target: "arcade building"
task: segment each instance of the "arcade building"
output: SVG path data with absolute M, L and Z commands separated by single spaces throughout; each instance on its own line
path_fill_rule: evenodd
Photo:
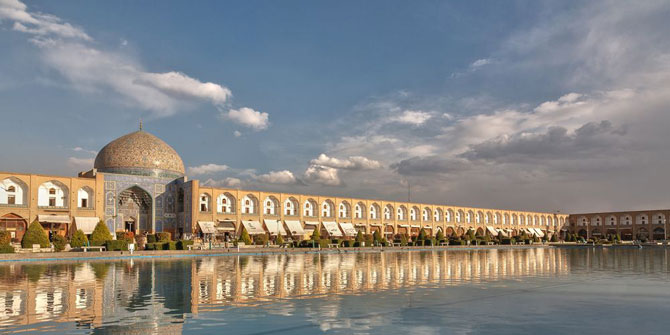
M 352 238 L 360 231 L 369 234 L 376 231 L 388 238 L 401 234 L 416 236 L 422 228 L 429 234 L 462 235 L 471 229 L 480 234 L 511 236 L 524 232 L 540 237 L 548 237 L 566 230 L 569 216 L 563 214 L 453 206 L 442 204 L 417 203 L 232 189 L 201 186 L 199 180 L 186 177 L 183 161 L 175 150 L 164 141 L 141 129 L 111 141 L 99 151 L 92 169 L 71 177 L 7 172 L 0 172 L 0 230 L 9 231 L 15 241 L 20 241 L 30 222 L 37 221 L 51 234 L 69 236 L 79 228 L 89 235 L 99 221 L 104 222 L 111 232 L 131 231 L 137 234 L 169 231 L 176 239 L 203 236 L 224 240 L 238 237 L 244 228 L 250 235 L 265 234 L 275 237 L 280 234 L 297 239 L 305 238 L 319 227 L 322 236 L 337 238 Z

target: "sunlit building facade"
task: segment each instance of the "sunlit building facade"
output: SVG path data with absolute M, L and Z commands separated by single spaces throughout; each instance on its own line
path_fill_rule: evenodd
M 541 237 L 549 236 L 562 230 L 567 220 L 567 215 L 562 214 L 453 206 L 437 203 L 418 203 L 244 190 L 203 186 L 198 180 L 191 180 L 186 176 L 183 162 L 174 149 L 153 135 L 141 129 L 114 140 L 101 149 L 97 156 L 92 170 L 79 173 L 77 177 L 68 177 L 4 172 L 0 173 L 0 229 L 10 231 L 15 240 L 20 240 L 28 224 L 37 220 L 52 234 L 69 235 L 78 228 L 89 234 L 100 220 L 112 231 L 131 231 L 137 234 L 148 232 L 169 232 L 176 236 L 209 235 L 222 240 L 237 237 L 244 228 L 249 234 L 285 235 L 301 239 L 318 228 L 323 236 L 341 238 L 354 237 L 359 230 L 369 235 L 376 231 L 389 239 L 400 234 L 416 236 L 422 228 L 429 234 L 462 235 L 471 229 L 480 234 L 510 236 L 523 232 Z
M 589 213 L 571 214 L 569 218 L 569 224 L 565 226 L 565 230 L 582 237 L 586 239 L 593 238 L 606 238 L 609 236 L 619 235 L 622 240 L 667 240 L 667 221 L 670 216 L 670 210 L 646 210 L 644 211 L 632 211 Z

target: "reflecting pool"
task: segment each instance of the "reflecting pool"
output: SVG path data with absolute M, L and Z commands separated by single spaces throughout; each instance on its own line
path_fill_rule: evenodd
M 0 265 L 0 333 L 135 334 L 204 334 L 211 333 L 262 334 L 271 333 L 310 334 L 324 332 L 339 334 L 408 334 L 480 333 L 503 334 L 534 333 L 666 333 L 670 325 L 670 250 L 662 248 L 585 248 L 543 248 L 323 254 L 287 254 L 256 256 L 231 256 L 164 260 L 154 259 L 39 264 L 31 263 Z

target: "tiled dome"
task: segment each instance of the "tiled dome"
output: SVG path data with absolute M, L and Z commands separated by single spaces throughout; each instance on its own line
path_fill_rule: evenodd
M 182 177 L 185 173 L 184 165 L 181 158 L 173 148 L 157 137 L 142 130 L 140 130 L 120 137 L 107 144 L 98 154 L 95 160 L 94 167 L 101 172 L 150 176 L 161 177 Z

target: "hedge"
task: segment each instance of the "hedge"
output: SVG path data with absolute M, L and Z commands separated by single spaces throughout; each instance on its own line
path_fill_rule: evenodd
M 194 243 L 194 241 L 190 240 L 179 240 L 177 243 L 177 249 L 180 250 L 187 250 L 189 245 L 193 245 Z
M 466 245 L 466 241 L 465 240 L 457 239 L 452 239 L 454 240 L 449 240 L 449 245 Z
M 177 242 L 171 241 L 167 242 L 163 242 L 162 244 L 163 250 L 177 250 L 177 246 L 176 248 Z
M 156 236 L 157 242 L 167 242 L 171 241 L 171 234 L 168 232 L 160 232 L 155 234 L 157 235 Z
M 104 246 L 105 246 L 107 251 L 127 251 L 128 249 L 128 242 L 129 241 L 121 239 L 123 240 L 109 240 L 105 241 Z
M 33 244 L 39 244 L 41 248 L 48 248 L 50 245 L 47 234 L 46 233 L 41 225 L 38 221 L 34 221 L 29 225 L 27 230 L 24 235 L 21 243 L 23 248 L 32 248 Z
M 156 236 L 152 234 L 148 234 L 150 235 L 147 235 L 147 243 L 155 243 L 157 242 L 156 237 Z
M 514 238 L 504 238 L 501 240 L 501 244 L 504 245 L 511 245 L 515 243 L 516 242 Z
M 14 253 L 15 251 L 13 247 L 9 244 L 1 244 L 0 247 L 0 253 Z
M 11 236 L 10 232 L 6 231 L 0 231 L 0 245 L 9 245 L 11 242 Z

